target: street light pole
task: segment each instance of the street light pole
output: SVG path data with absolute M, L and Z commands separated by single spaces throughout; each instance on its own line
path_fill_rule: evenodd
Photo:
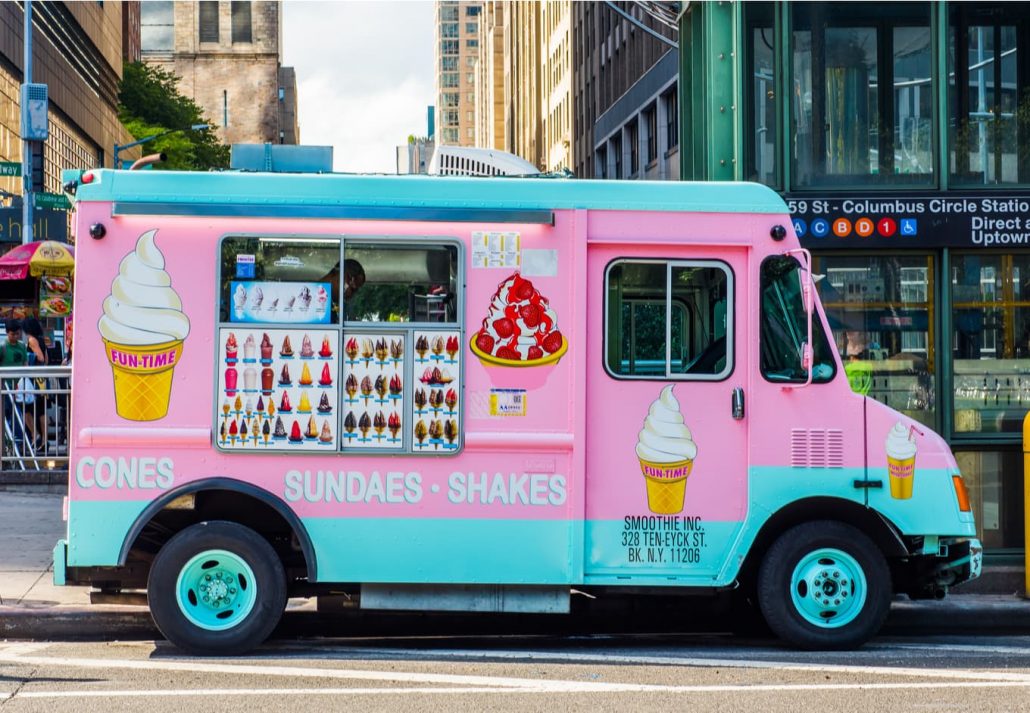
M 119 169 L 123 167 L 123 163 L 119 157 L 121 151 L 141 145 L 156 139 L 173 133 L 189 131 L 199 131 L 212 128 L 210 124 L 193 124 L 187 129 L 172 129 L 152 135 L 124 145 L 115 143 L 113 147 L 113 152 L 114 168 Z
M 32 243 L 34 214 L 33 208 L 34 198 L 32 182 L 32 142 L 25 138 L 28 129 L 24 125 L 26 112 L 22 106 L 22 124 L 21 128 L 23 160 L 23 193 L 22 244 Z M 31 0 L 24 0 L 23 85 L 32 84 L 32 13 Z M 23 92 L 21 101 L 25 101 Z

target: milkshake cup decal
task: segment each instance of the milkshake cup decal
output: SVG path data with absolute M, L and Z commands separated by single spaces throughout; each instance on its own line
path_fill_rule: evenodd
M 180 297 L 172 288 L 170 275 L 164 269 L 166 260 L 155 244 L 156 229 L 140 235 L 134 250 L 122 258 L 118 274 L 112 282 L 110 295 L 103 302 L 103 312 L 98 325 L 113 375 L 117 414 L 123 418 L 135 421 L 151 421 L 163 418 L 168 412 L 173 371 L 181 358 L 184 341 L 189 332 L 190 321 L 183 312 Z
M 890 485 L 891 496 L 896 499 L 908 499 L 912 497 L 914 481 L 914 469 L 917 447 L 914 441 L 914 432 L 919 432 L 913 427 L 909 427 L 899 420 L 888 434 L 886 441 L 887 466 Z
M 636 452 L 645 481 L 649 509 L 656 514 L 673 514 L 681 512 L 684 506 L 686 482 L 697 454 L 697 447 L 682 417 L 679 404 L 670 385 L 663 388 L 659 397 L 652 403 L 639 435 Z

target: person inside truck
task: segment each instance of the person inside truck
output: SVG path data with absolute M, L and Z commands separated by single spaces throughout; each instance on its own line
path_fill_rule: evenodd
M 365 284 L 366 280 L 365 272 L 361 264 L 355 259 L 348 258 L 344 260 L 343 284 L 344 294 L 344 299 L 348 300 Z

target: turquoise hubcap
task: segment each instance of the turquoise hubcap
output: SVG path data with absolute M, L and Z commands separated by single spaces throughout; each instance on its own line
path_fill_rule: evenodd
M 791 596 L 796 611 L 808 622 L 821 628 L 836 628 L 844 626 L 856 619 L 864 607 L 867 595 L 867 583 L 861 566 L 851 555 L 836 549 L 826 548 L 813 551 L 802 558 L 794 569 L 791 581 Z
M 197 554 L 184 565 L 178 577 L 176 588 L 176 600 L 181 611 L 190 622 L 204 630 L 217 631 L 232 628 L 244 620 L 252 610 L 256 599 L 257 586 L 253 572 L 245 560 L 230 552 L 223 550 L 209 550 Z

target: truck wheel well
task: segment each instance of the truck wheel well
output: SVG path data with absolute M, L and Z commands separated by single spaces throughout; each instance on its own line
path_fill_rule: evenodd
M 888 560 L 905 556 L 908 552 L 899 534 L 890 522 L 869 508 L 855 502 L 837 498 L 819 497 L 801 500 L 790 504 L 770 516 L 759 531 L 738 574 L 738 580 L 750 587 L 753 582 L 765 553 L 772 544 L 787 530 L 802 523 L 817 520 L 834 520 L 852 525 L 868 536 Z
M 232 479 L 220 478 L 207 481 L 195 482 L 169 492 L 149 505 L 141 515 L 123 543 L 120 563 L 146 563 L 145 571 L 163 545 L 182 529 L 199 522 L 217 520 L 233 522 L 252 529 L 266 539 L 279 556 L 290 582 L 300 579 L 314 580 L 317 572 L 313 547 L 303 524 L 287 505 L 265 491 Z M 193 496 L 193 508 L 167 507 L 187 495 Z

